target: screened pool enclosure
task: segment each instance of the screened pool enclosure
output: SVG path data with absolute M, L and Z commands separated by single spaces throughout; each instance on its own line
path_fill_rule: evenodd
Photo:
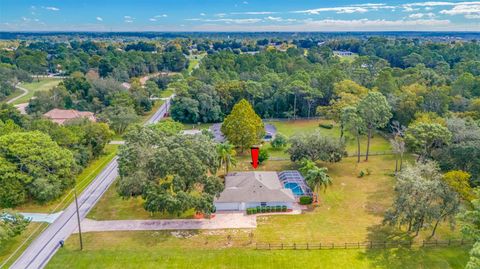
M 285 188 L 291 189 L 293 193 L 296 198 L 303 196 L 312 196 L 313 194 L 310 188 L 301 174 L 296 170 L 287 170 L 278 173 L 280 181 Z

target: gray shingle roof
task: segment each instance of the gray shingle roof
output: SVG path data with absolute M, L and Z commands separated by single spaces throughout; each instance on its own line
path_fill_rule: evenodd
M 283 188 L 276 172 L 236 172 L 227 175 L 225 182 L 225 189 L 215 201 L 216 202 L 221 202 L 225 203 L 232 202 L 294 202 L 295 200 L 292 190 Z

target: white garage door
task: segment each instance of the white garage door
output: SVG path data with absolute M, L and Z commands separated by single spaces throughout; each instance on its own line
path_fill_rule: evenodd
M 216 210 L 219 211 L 234 211 L 239 210 L 240 203 L 215 203 Z

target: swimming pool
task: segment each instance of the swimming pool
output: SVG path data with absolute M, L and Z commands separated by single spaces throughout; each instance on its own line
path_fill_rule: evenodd
M 296 196 L 303 196 L 304 194 L 303 190 L 302 189 L 297 183 L 289 182 L 284 184 L 284 187 L 292 190 L 293 194 Z

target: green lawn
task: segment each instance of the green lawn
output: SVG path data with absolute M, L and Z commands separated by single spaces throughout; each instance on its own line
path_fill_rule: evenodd
M 105 153 L 99 158 L 91 162 L 76 178 L 76 183 L 77 193 L 81 193 L 91 182 L 106 165 L 115 157 L 117 153 L 118 145 L 106 145 L 105 149 Z M 46 204 L 31 203 L 27 203 L 14 209 L 19 212 L 27 212 L 31 213 L 35 212 L 42 213 L 50 213 L 53 211 L 58 211 L 69 205 L 73 200 L 73 192 L 67 190 L 64 195 L 63 195 L 57 199 Z
M 143 209 L 143 201 L 142 197 L 137 197 L 128 199 L 124 199 L 118 195 L 115 184 L 113 184 L 102 197 L 97 204 L 88 215 L 87 217 L 91 219 L 100 220 L 125 219 L 141 219 L 182 218 L 192 218 L 194 214 L 194 210 L 189 211 L 178 216 L 176 215 L 160 214 L 162 213 L 151 214 Z
M 90 233 L 84 234 L 84 251 L 78 251 L 78 236 L 73 236 L 68 239 L 64 248 L 59 250 L 50 262 L 46 268 L 197 268 L 226 268 L 230 269 L 259 268 L 301 268 L 390 268 L 394 269 L 413 268 L 439 268 L 464 268 L 468 257 L 467 248 L 410 249 L 366 250 L 353 249 L 349 250 L 284 250 L 270 251 L 254 250 L 254 246 L 247 243 L 239 243 L 234 240 L 228 245 L 224 236 L 222 241 L 207 241 L 191 231 L 191 238 L 185 239 L 172 236 L 170 232 L 159 232 L 143 231 L 141 232 L 120 232 Z
M 278 132 L 283 134 L 288 137 L 294 136 L 296 134 L 300 134 L 312 132 L 319 130 L 323 135 L 338 138 L 340 137 L 340 132 L 339 125 L 329 120 L 325 120 L 317 119 L 315 120 L 306 120 L 284 121 L 277 121 L 269 122 L 276 127 Z M 379 134 L 375 134 L 371 142 L 370 149 L 371 153 L 390 151 L 390 143 Z M 345 137 L 348 154 L 356 153 L 357 149 L 356 139 L 352 136 L 346 133 Z M 361 153 L 364 153 L 366 149 L 367 137 L 364 135 L 361 139 Z M 334 124 L 334 126 L 332 129 L 327 129 L 319 127 L 320 123 L 330 124 Z
M 162 91 L 160 97 L 162 98 L 166 98 L 170 96 L 174 93 L 174 91 L 170 89 L 165 89 L 167 90 Z
M 339 57 L 341 62 L 343 62 L 352 63 L 358 56 L 358 54 L 354 53 L 353 55 L 347 56 L 336 56 Z
M 46 91 L 58 85 L 62 80 L 57 78 L 44 78 L 39 80 L 39 82 L 34 79 L 34 82 L 30 83 L 22 83 L 20 86 L 29 90 L 29 93 L 21 98 L 20 98 L 13 103 L 14 105 L 22 103 L 27 103 L 34 96 L 35 92 L 40 91 Z
M 20 235 L 0 245 L 0 265 L 8 259 L 10 255 L 14 253 L 15 250 L 19 249 L 15 255 L 5 264 L 5 269 L 14 262 L 16 258 L 18 258 L 26 247 L 34 240 L 47 225 L 46 223 L 30 223 L 25 231 Z M 21 244 L 26 240 L 27 240 L 25 244 Z
M 206 56 L 206 53 L 204 53 L 197 55 L 189 56 L 189 64 L 187 68 L 188 74 L 192 74 L 190 73 L 195 69 L 197 65 L 199 65 L 202 58 Z

